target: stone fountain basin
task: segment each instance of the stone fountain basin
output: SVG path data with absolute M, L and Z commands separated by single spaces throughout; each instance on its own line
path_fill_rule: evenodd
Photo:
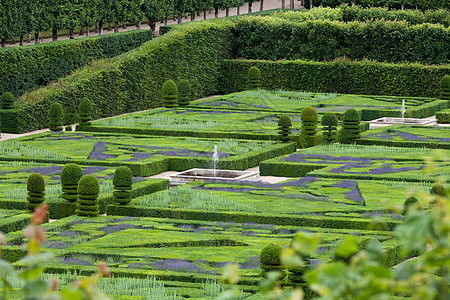
M 377 127 L 385 126 L 390 125 L 430 125 L 434 124 L 435 121 L 431 119 L 426 119 L 404 118 L 400 118 L 385 117 L 370 121 L 370 127 L 371 129 Z
M 224 170 L 204 169 L 194 168 L 194 169 L 187 170 L 170 176 L 171 178 L 171 185 L 181 185 L 190 182 L 198 180 L 213 180 L 222 180 L 245 181 L 261 181 L 259 174 L 259 172 L 251 171 Z

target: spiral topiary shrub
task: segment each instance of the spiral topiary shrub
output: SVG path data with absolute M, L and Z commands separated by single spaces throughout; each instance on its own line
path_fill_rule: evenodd
M 262 269 L 261 276 L 265 276 L 267 272 L 272 271 L 278 270 L 282 270 L 283 268 L 281 265 L 281 253 L 283 249 L 280 245 L 272 244 L 265 246 L 262 250 L 260 256 L 260 266 Z
M 180 81 L 177 88 L 178 90 L 178 104 L 181 106 L 187 106 L 190 102 L 192 100 L 191 97 L 191 87 L 189 81 L 185 80 L 180 80 Z
M 440 84 L 440 98 L 444 100 L 450 100 L 450 75 L 446 75 L 441 79 Z
M 4 92 L 0 98 L 0 101 L 1 109 L 14 109 L 15 98 L 14 98 L 13 94 L 9 92 Z
M 63 122 L 66 127 L 66 131 L 71 131 L 72 129 L 70 125 L 74 124 L 78 122 L 78 115 L 76 111 L 72 106 L 68 106 L 64 111 L 64 115 Z
M 79 106 L 78 110 L 79 114 L 80 125 L 90 125 L 90 121 L 92 120 L 92 115 L 93 109 L 91 101 L 87 98 L 83 98 L 80 103 Z
M 178 90 L 176 85 L 174 81 L 172 80 L 168 80 L 163 84 L 162 89 L 162 93 L 163 103 L 164 107 L 169 108 L 173 108 L 178 106 L 178 99 L 177 101 L 178 94 Z
M 291 119 L 286 115 L 282 115 L 279 117 L 278 124 L 278 132 L 280 136 L 280 140 L 283 142 L 287 142 L 291 140 L 291 136 L 290 138 L 292 124 Z
M 360 117 L 358 113 L 355 109 L 349 109 L 344 113 L 343 118 L 343 127 L 340 133 L 340 137 L 339 139 L 340 143 L 345 144 L 350 144 L 361 137 L 360 132 Z
M 247 86 L 248 84 L 248 89 L 257 89 L 261 88 L 261 74 L 259 68 L 253 66 L 249 69 L 248 74 L 248 79 Z
M 305 148 L 306 147 L 311 147 L 315 145 L 316 145 L 316 139 L 315 137 L 317 133 L 317 129 L 318 115 L 316 109 L 312 107 L 308 106 L 307 106 L 302 109 L 301 116 L 302 125 L 301 134 L 304 138 L 306 142 Z
M 94 217 L 98 216 L 99 212 L 98 197 L 100 189 L 99 182 L 95 176 L 91 175 L 85 175 L 80 178 L 78 183 L 78 187 L 77 191 L 78 193 L 77 206 L 76 213 L 81 216 Z
M 123 205 L 129 203 L 131 200 L 131 195 L 130 191 L 132 190 L 133 178 L 132 172 L 130 168 L 126 166 L 121 166 L 117 168 L 114 174 L 113 183 L 115 191 L 113 193 L 114 197 L 114 201 L 118 203 Z
M 48 117 L 49 119 L 49 129 L 52 131 L 62 131 L 63 127 L 62 114 L 63 113 L 61 105 L 57 101 L 50 106 Z
M 338 123 L 338 119 L 336 115 L 333 113 L 326 113 L 322 118 L 323 133 L 322 134 L 322 143 L 326 144 L 330 144 L 336 141 L 336 132 Z
M 406 215 L 411 209 L 417 210 L 421 210 L 421 205 L 417 198 L 413 197 L 408 197 L 410 198 L 406 199 L 403 205 L 402 215 Z
M 42 204 L 45 200 L 45 183 L 44 179 L 42 175 L 37 173 L 33 173 L 29 175 L 27 182 L 27 199 L 28 203 L 26 204 L 26 208 L 31 211 L 33 211 Z
M 78 197 L 78 183 L 80 179 L 83 175 L 83 171 L 81 167 L 74 163 L 69 163 L 64 166 L 61 172 L 61 180 L 62 192 L 63 192 L 61 197 L 66 200 L 73 202 L 77 201 Z

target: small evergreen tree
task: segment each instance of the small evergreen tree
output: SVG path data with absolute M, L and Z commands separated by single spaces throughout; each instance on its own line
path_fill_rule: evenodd
M 79 111 L 80 126 L 81 125 L 90 125 L 90 121 L 92 120 L 92 114 L 93 110 L 91 101 L 87 98 L 83 98 L 80 103 L 78 111 Z
M 54 102 L 50 107 L 48 118 L 49 118 L 49 129 L 52 131 L 62 131 L 63 127 L 62 128 L 63 123 L 62 118 L 62 109 L 61 105 L 57 102 Z
M 80 179 L 83 175 L 83 171 L 81 167 L 74 163 L 69 163 L 64 166 L 61 172 L 61 184 L 63 193 L 61 197 L 66 200 L 73 202 L 77 201 L 78 195 L 78 183 Z
M 14 109 L 15 98 L 14 98 L 13 94 L 9 92 L 4 92 L 0 98 L 1 109 Z
M 291 119 L 286 115 L 282 115 L 279 117 L 278 124 L 278 132 L 280 136 L 280 140 L 285 143 L 291 140 L 291 136 L 290 138 L 292 124 Z
M 66 127 L 66 131 L 71 131 L 71 126 L 68 126 L 78 122 L 78 115 L 76 111 L 72 106 L 68 106 L 64 111 L 64 124 Z
M 248 74 L 248 82 L 247 82 L 249 90 L 262 88 L 261 87 L 261 74 L 259 68 L 253 66 L 249 69 Z
M 340 133 L 340 137 L 339 139 L 341 144 L 348 144 L 352 143 L 357 139 L 361 138 L 360 131 L 360 117 L 358 113 L 355 109 L 349 109 L 344 113 L 343 120 L 343 127 Z
M 78 191 L 77 208 L 76 213 L 81 216 L 94 217 L 98 216 L 99 212 L 98 197 L 100 189 L 99 182 L 95 176 L 91 175 L 83 175 L 78 182 L 78 186 L 77 193 Z
M 281 264 L 281 253 L 283 249 L 280 245 L 276 244 L 272 244 L 265 246 L 262 250 L 260 256 L 260 266 L 262 270 L 261 275 L 261 276 L 265 277 L 268 271 L 279 271 L 283 269 L 284 268 Z
M 450 100 L 450 75 L 446 75 L 441 79 L 440 84 L 440 98 L 444 100 Z
M 302 125 L 301 134 L 304 138 L 306 142 L 306 147 L 311 147 L 315 145 L 315 136 L 317 133 L 317 129 L 318 115 L 316 109 L 312 107 L 308 106 L 302 109 L 301 116 Z
M 113 192 L 114 200 L 118 203 L 123 205 L 129 203 L 131 200 L 131 195 L 130 191 L 132 190 L 133 178 L 132 172 L 130 168 L 126 166 L 121 166 L 116 169 L 113 180 L 113 183 L 115 191 Z
M 182 79 L 178 84 L 178 102 L 180 106 L 187 106 L 190 102 L 192 100 L 191 91 L 191 87 L 189 81 Z
M 334 142 L 336 139 L 336 132 L 338 123 L 338 119 L 336 115 L 333 113 L 326 113 L 322 118 L 323 131 L 322 136 L 322 143 L 326 144 L 330 144 Z
M 28 194 L 27 199 L 28 203 L 26 204 L 26 208 L 32 212 L 38 207 L 45 201 L 45 183 L 44 179 L 42 175 L 37 173 L 34 173 L 29 175 L 27 182 L 27 188 Z
M 162 91 L 163 103 L 164 107 L 169 108 L 173 108 L 178 106 L 178 102 L 177 98 L 178 94 L 177 86 L 173 80 L 168 80 L 163 84 Z

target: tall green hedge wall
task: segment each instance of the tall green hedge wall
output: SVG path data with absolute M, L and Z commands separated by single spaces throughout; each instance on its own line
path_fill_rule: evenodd
M 25 94 L 17 100 L 16 105 L 24 110 L 27 117 L 26 131 L 45 127 L 47 123 L 47 118 L 43 112 L 47 111 L 50 104 L 54 102 L 59 102 L 65 107 L 69 105 L 76 108 L 83 97 L 91 99 L 93 106 L 93 119 L 156 107 L 161 105 L 161 86 L 168 78 L 177 81 L 184 78 L 191 83 L 192 93 L 196 98 L 213 94 L 218 90 L 218 80 L 221 63 L 221 56 L 227 54 L 226 42 L 229 38 L 231 22 L 225 21 L 218 21 L 213 23 L 187 24 L 180 30 L 173 31 L 159 38 L 145 44 L 138 50 L 110 59 L 97 61 L 46 87 Z
M 58 79 L 83 66 L 97 59 L 116 56 L 139 46 L 143 43 L 152 39 L 152 32 L 147 30 L 136 30 L 127 32 L 93 37 L 20 47 L 13 47 L 0 49 L 0 94 L 7 92 L 12 92 L 15 96 L 19 96 L 23 93 Z
M 323 20 L 296 22 L 274 17 L 249 17 L 236 20 L 233 32 L 232 52 L 235 57 L 249 59 L 277 60 L 282 59 L 305 59 L 319 61 L 328 61 L 340 57 L 346 57 L 353 60 L 361 60 L 365 58 L 382 62 L 398 63 L 403 62 L 417 62 L 427 64 L 444 64 L 450 62 L 450 29 L 442 25 L 422 24 L 412 26 L 404 22 L 389 21 L 381 20 L 362 22 L 352 22 L 346 23 L 337 21 Z
M 389 95 L 423 97 L 439 97 L 440 79 L 446 74 L 450 74 L 450 65 L 442 66 L 427 66 L 416 64 L 391 64 L 368 61 L 356 62 L 340 59 L 332 62 L 290 61 L 269 61 L 239 60 L 223 60 L 222 67 L 220 92 L 225 93 L 246 90 L 246 76 L 248 69 L 252 66 L 256 66 L 261 70 L 262 78 L 262 88 L 269 89 L 301 90 L 315 92 L 331 92 L 372 95 Z

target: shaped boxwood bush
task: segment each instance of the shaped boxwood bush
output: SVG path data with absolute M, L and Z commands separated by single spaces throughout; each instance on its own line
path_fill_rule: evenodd
M 259 68 L 253 66 L 249 69 L 248 74 L 248 79 L 247 86 L 248 84 L 248 89 L 257 89 L 261 88 L 261 74 Z
M 77 191 L 78 193 L 77 206 L 76 213 L 81 216 L 94 217 L 98 216 L 99 212 L 98 197 L 100 189 L 99 182 L 95 176 L 91 175 L 85 175 L 81 177 L 78 183 L 78 187 Z
M 117 168 L 114 174 L 113 183 L 115 191 L 113 193 L 114 197 L 114 201 L 118 202 L 118 203 L 123 205 L 129 203 L 131 200 L 131 195 L 130 191 L 132 190 L 133 178 L 132 172 L 130 168 L 126 166 L 121 166 Z
M 260 266 L 262 270 L 261 276 L 265 276 L 267 272 L 272 271 L 278 270 L 282 270 L 283 268 L 281 265 L 281 253 L 283 249 L 280 245 L 272 244 L 265 246 L 262 250 L 260 256 Z
M 62 198 L 71 202 L 77 201 L 78 195 L 78 183 L 80 179 L 83 175 L 83 171 L 81 167 L 74 163 L 69 163 L 64 166 L 61 172 L 61 183 L 62 189 L 63 195 L 62 193 Z
M 4 92 L 0 98 L 1 109 L 14 109 L 14 105 L 15 99 L 12 93 L 10 92 Z
M 280 136 L 280 140 L 283 142 L 287 142 L 291 140 L 291 136 L 290 138 L 292 124 L 291 119 L 286 115 L 282 115 L 279 117 L 278 124 L 278 132 Z
M 440 84 L 440 98 L 444 100 L 450 100 L 450 75 L 446 75 L 441 79 Z
M 169 108 L 173 108 L 178 106 L 178 99 L 177 101 L 178 95 L 178 90 L 176 85 L 174 81 L 172 80 L 168 80 L 163 84 L 162 89 L 162 93 L 163 103 L 164 107 Z
M 302 109 L 301 116 L 302 126 L 301 133 L 304 137 L 306 141 L 306 145 L 307 147 L 311 147 L 315 145 L 315 136 L 317 132 L 317 128 L 318 116 L 316 109 L 312 107 L 308 106 L 307 106 Z
M 402 215 L 406 215 L 410 209 L 421 210 L 421 205 L 417 198 L 413 197 L 408 197 L 410 198 L 406 199 L 403 205 Z
M 61 105 L 57 101 L 50 106 L 48 118 L 49 118 L 49 129 L 52 131 L 62 131 L 63 127 L 62 114 L 63 113 Z
M 323 131 L 322 136 L 322 142 L 325 144 L 330 144 L 336 141 L 336 132 L 338 123 L 338 119 L 336 115 L 333 113 L 326 113 L 322 118 Z
M 34 211 L 34 209 L 40 206 L 45 200 L 45 183 L 44 179 L 42 175 L 38 173 L 33 173 L 29 175 L 27 182 L 27 192 L 28 190 L 27 199 L 28 203 L 26 204 L 26 208 L 31 211 Z
M 355 109 L 349 109 L 344 113 L 343 120 L 343 127 L 340 133 L 340 143 L 346 144 L 350 144 L 361 137 L 360 132 L 360 117 L 358 113 Z
M 71 125 L 74 124 L 78 122 L 78 115 L 76 111 L 72 106 L 68 106 L 64 111 L 64 116 L 63 120 L 64 124 L 66 127 L 66 131 L 71 131 L 71 127 L 67 125 Z M 69 128 L 70 130 L 68 130 Z
M 190 102 L 192 100 L 191 97 L 191 87 L 189 81 L 182 79 L 178 84 L 178 104 L 181 106 L 187 106 Z
M 93 109 L 91 101 L 87 98 L 83 98 L 80 103 L 79 106 L 79 110 L 78 108 L 79 113 L 80 125 L 90 125 L 90 121 L 92 120 L 92 115 Z

